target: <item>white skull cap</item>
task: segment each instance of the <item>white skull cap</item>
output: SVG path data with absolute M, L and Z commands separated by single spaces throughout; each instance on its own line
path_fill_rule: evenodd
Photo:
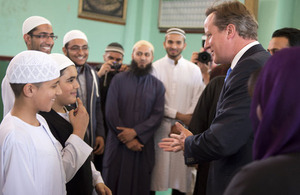
M 48 24 L 52 26 L 50 22 L 50 21 L 43 17 L 39 16 L 32 16 L 28 18 L 23 22 L 22 31 L 23 35 L 26 34 L 33 29 L 38 26 L 44 24 Z
M 88 41 L 87 37 L 82 31 L 78 30 L 72 30 L 68 32 L 67 32 L 64 37 L 63 40 L 63 46 L 67 45 L 65 44 L 74 39 L 82 39 L 86 41 L 87 43 Z
M 32 83 L 38 83 L 52 80 L 57 78 L 61 75 L 57 63 L 47 54 L 43 52 L 32 50 L 28 50 L 20 53 L 15 56 L 10 62 L 7 69 L 6 73 L 9 83 L 21 84 Z
M 154 53 L 154 49 L 153 45 L 149 42 L 144 40 L 139 40 L 141 41 L 136 42 L 132 49 L 134 50 L 135 48 L 143 45 L 148 46 L 152 51 L 152 53 Z
M 63 69 L 68 67 L 69 66 L 75 66 L 75 64 L 66 56 L 62 54 L 58 53 L 51 53 L 53 54 L 49 54 L 52 58 L 53 59 L 57 62 L 59 69 L 59 70 L 63 70 Z

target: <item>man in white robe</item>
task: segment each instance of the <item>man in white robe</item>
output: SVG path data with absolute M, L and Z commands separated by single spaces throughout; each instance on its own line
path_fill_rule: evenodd
M 170 28 L 166 34 L 164 44 L 167 54 L 166 56 L 153 63 L 153 75 L 163 82 L 166 90 L 165 97 L 165 103 L 164 118 L 160 127 L 155 134 L 155 164 L 152 175 L 151 191 L 164 191 L 169 188 L 173 188 L 173 193 L 182 194 L 193 191 L 192 189 L 195 177 L 195 168 L 186 166 L 184 162 L 183 152 L 173 153 L 164 152 L 157 145 L 161 139 L 169 135 L 176 121 L 179 121 L 188 126 L 191 117 L 200 95 L 205 87 L 200 70 L 196 65 L 182 57 L 181 52 L 186 48 L 185 37 L 185 33 L 183 30 L 176 28 Z
M 33 50 L 40 51 L 45 53 L 50 54 L 53 46 L 54 46 L 54 42 L 57 38 L 58 37 L 54 35 L 50 21 L 43 17 L 39 16 L 32 16 L 28 18 L 23 22 L 22 30 L 23 36 L 23 38 L 25 43 L 28 50 Z M 13 106 L 15 98 L 12 90 L 7 79 L 7 76 L 5 76 L 2 81 L 1 88 L 2 93 L 3 111 L 3 117 L 10 111 Z

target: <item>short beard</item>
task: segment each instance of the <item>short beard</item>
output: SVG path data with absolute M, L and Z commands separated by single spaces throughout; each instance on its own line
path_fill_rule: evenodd
M 167 51 L 168 56 L 169 58 L 174 60 L 181 56 L 182 51 L 181 51 L 176 55 L 171 55 L 171 52 Z
M 152 70 L 152 63 L 147 64 L 145 68 L 139 68 L 137 62 L 134 60 L 131 61 L 130 69 L 129 69 L 134 75 L 139 76 L 143 76 L 149 74 Z
M 72 60 L 71 60 L 68 49 L 66 49 L 67 53 L 66 55 L 75 65 L 75 67 L 83 67 L 84 64 L 80 65 L 76 63 Z

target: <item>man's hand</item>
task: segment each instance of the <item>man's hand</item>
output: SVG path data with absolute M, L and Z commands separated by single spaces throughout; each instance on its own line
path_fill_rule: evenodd
M 97 155 L 99 155 L 103 154 L 104 150 L 104 146 L 105 146 L 104 142 L 104 138 L 101 136 L 97 136 L 95 140 L 95 144 L 93 153 Z
M 204 63 L 201 63 L 198 59 L 199 52 L 193 52 L 191 58 L 191 60 L 190 61 L 194 63 L 200 68 L 205 85 L 207 85 L 210 79 L 209 70 L 210 72 L 210 66 Z M 200 52 L 203 52 L 204 50 L 204 48 L 201 48 Z
M 98 183 L 97 185 L 96 183 L 95 189 L 98 195 L 112 195 L 112 193 L 110 189 L 103 183 Z
M 78 136 L 82 139 L 83 139 L 87 129 L 89 121 L 89 116 L 80 98 L 77 98 L 78 106 L 75 110 L 71 110 L 69 113 L 69 117 L 71 125 L 72 123 L 73 129 L 73 134 L 77 135 Z
M 198 56 L 199 52 L 193 52 L 191 58 L 191 60 L 190 61 L 196 64 L 198 64 L 199 60 L 198 62 Z
M 177 130 L 177 128 L 175 124 L 171 127 L 171 130 L 169 136 L 171 134 L 175 134 L 179 135 L 181 132 Z
M 183 114 L 179 112 L 177 112 L 176 115 L 176 119 L 180 120 L 181 121 L 187 126 L 189 126 L 190 120 L 191 122 L 192 114 Z
M 99 71 L 97 73 L 98 77 L 100 77 L 100 78 L 107 73 L 111 71 L 114 71 L 114 69 L 111 69 L 111 65 L 112 66 L 114 61 L 112 60 L 108 60 L 110 61 L 105 62 L 101 67 Z
M 123 64 L 122 64 L 120 69 L 119 70 L 120 72 L 124 72 L 128 70 L 129 68 L 127 65 Z
M 145 146 L 141 144 L 137 139 L 134 139 L 126 143 L 127 148 L 133 151 L 142 151 L 142 148 Z
M 175 124 L 177 129 L 180 133 L 179 135 L 177 134 L 172 134 L 171 133 L 170 138 L 163 138 L 159 144 L 158 142 L 159 147 L 163 149 L 164 151 L 173 152 L 177 152 L 183 150 L 184 150 L 184 145 L 186 137 L 194 135 L 189 131 L 190 130 L 184 128 L 180 123 L 176 122 Z
M 119 136 L 117 136 L 120 141 L 125 144 L 126 143 L 134 139 L 137 135 L 136 131 L 132 128 L 120 127 L 116 127 L 118 130 L 123 131 L 117 135 Z

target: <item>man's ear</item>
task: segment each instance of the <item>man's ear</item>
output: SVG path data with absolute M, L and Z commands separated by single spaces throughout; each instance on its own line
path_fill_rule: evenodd
M 106 60 L 106 51 L 103 55 L 103 61 L 105 64 Z
M 226 28 L 227 34 L 227 38 L 230 39 L 234 37 L 236 32 L 236 30 L 235 25 L 231 24 L 228 24 Z
M 187 45 L 185 41 L 184 44 L 183 51 L 185 49 Z
M 24 33 L 23 38 L 28 49 L 30 49 L 31 40 L 31 36 L 27 34 L 25 34 Z
M 65 47 L 62 47 L 62 50 L 65 56 L 67 56 L 67 51 Z
M 37 88 L 36 86 L 30 83 L 27 83 L 23 88 L 23 92 L 24 96 L 28 97 L 32 97 L 35 92 Z

